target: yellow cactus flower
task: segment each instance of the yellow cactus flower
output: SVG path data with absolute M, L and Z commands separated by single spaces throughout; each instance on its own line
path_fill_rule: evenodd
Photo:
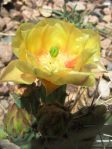
M 60 85 L 72 83 L 76 85 L 86 86 L 90 86 L 94 84 L 94 75 L 91 70 L 92 68 L 96 66 L 96 62 L 99 61 L 100 55 L 100 41 L 98 33 L 92 30 L 88 29 L 79 29 L 74 26 L 74 24 L 64 21 L 56 19 L 45 19 L 36 24 L 26 23 L 21 25 L 17 31 L 12 43 L 13 50 L 18 59 L 11 62 L 1 74 L 1 81 L 13 81 L 18 83 L 22 83 L 31 84 L 37 78 L 42 80 L 44 85 L 46 85 L 51 91 L 53 85 L 60 86 Z

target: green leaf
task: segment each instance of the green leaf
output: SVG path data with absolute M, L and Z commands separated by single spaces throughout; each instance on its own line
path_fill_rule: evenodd
M 4 128 L 0 128 L 0 140 L 3 139 L 7 138 L 8 136 L 8 134 L 2 129 Z
M 105 116 L 106 121 L 105 125 L 112 125 L 112 113 L 108 112 L 107 112 Z
M 15 93 L 11 93 L 10 95 L 19 109 L 20 108 L 22 107 L 21 104 L 22 104 L 21 101 L 21 96 Z
M 63 85 L 61 86 L 55 90 L 51 93 L 47 95 L 46 92 L 46 90 L 44 86 L 41 86 L 40 96 L 43 102 L 48 103 L 52 103 L 56 101 L 62 104 L 64 104 L 65 98 L 67 94 L 66 93 L 66 85 Z
M 28 144 L 21 145 L 21 149 L 31 149 L 31 144 L 30 143 L 26 143 Z

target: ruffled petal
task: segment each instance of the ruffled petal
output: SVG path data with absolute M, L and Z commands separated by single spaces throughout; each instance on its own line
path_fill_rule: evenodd
M 97 32 L 92 30 L 86 29 L 82 31 L 88 35 L 88 38 L 85 44 L 84 49 L 81 54 L 82 54 L 82 57 L 81 57 L 83 60 L 82 59 L 83 63 L 93 63 L 99 61 L 100 57 L 100 38 Z
M 44 20 L 39 23 L 32 29 L 27 38 L 27 49 L 33 53 L 33 54 L 37 55 L 38 58 L 40 55 L 48 53 L 52 47 L 56 47 L 60 49 L 58 50 L 65 50 L 65 44 L 67 40 L 67 33 L 63 26 L 62 25 L 62 21 L 60 21 L 55 19 L 51 19 L 47 20 L 48 19 Z
M 26 38 L 28 34 L 34 25 L 30 23 L 23 23 L 25 24 L 21 24 L 21 25 L 18 30 L 17 29 L 16 35 L 13 40 L 12 43 L 13 51 L 16 56 L 20 58 L 25 59 L 26 53 L 25 54 L 26 46 Z

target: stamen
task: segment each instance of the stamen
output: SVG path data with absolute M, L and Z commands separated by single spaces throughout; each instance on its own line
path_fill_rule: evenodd
M 75 65 L 77 61 L 77 58 L 73 58 L 75 59 L 68 60 L 65 64 L 65 67 L 68 68 L 73 68 Z

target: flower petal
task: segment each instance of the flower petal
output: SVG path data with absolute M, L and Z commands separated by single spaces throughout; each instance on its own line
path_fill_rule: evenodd
M 94 85 L 95 79 L 94 75 L 93 73 L 83 72 L 69 71 L 65 72 L 60 73 L 62 72 L 58 73 L 60 74 L 55 74 L 54 76 L 50 78 L 52 80 L 50 81 L 57 85 L 69 84 L 73 84 L 72 83 L 76 85 L 86 86 L 90 86 Z
M 94 63 L 98 61 L 99 61 L 100 57 L 100 38 L 97 32 L 96 32 L 92 30 L 86 29 L 82 31 L 88 35 L 88 39 L 87 39 L 84 49 L 86 50 L 83 50 L 81 54 L 82 54 L 82 58 L 81 56 L 83 63 L 87 63 L 85 64 L 90 63 Z
M 30 84 L 35 81 L 36 77 L 32 75 L 27 73 L 22 73 L 24 72 L 20 71 L 16 65 L 18 64 L 18 60 L 15 60 L 10 63 L 9 64 L 3 71 L 2 73 L 1 71 L 0 77 L 0 81 L 4 81 L 2 82 L 7 81 L 12 81 L 17 83 L 26 84 Z
M 42 83 L 45 87 L 46 91 L 46 95 L 48 95 L 53 92 L 53 91 L 59 87 L 59 86 L 56 85 L 48 81 L 44 80 L 42 80 Z
M 26 49 L 26 45 L 25 41 L 27 36 L 31 29 L 34 25 L 30 23 L 25 23 L 23 24 L 19 27 L 19 28 L 16 33 L 16 35 L 13 40 L 12 42 L 13 52 L 14 52 L 16 56 L 20 58 L 21 56 L 24 57 L 25 55 L 25 51 L 24 50 Z
M 61 24 L 62 24 L 62 21 L 51 19 L 47 20 L 46 18 L 46 21 L 44 20 L 39 23 L 32 29 L 27 38 L 27 49 L 38 56 L 43 53 L 46 54 L 48 51 L 49 53 L 50 48 L 55 47 L 56 47 L 62 50 L 63 49 L 64 49 L 65 42 L 67 41 L 67 34 L 64 28 Z M 48 37 L 49 34 L 49 39 Z

